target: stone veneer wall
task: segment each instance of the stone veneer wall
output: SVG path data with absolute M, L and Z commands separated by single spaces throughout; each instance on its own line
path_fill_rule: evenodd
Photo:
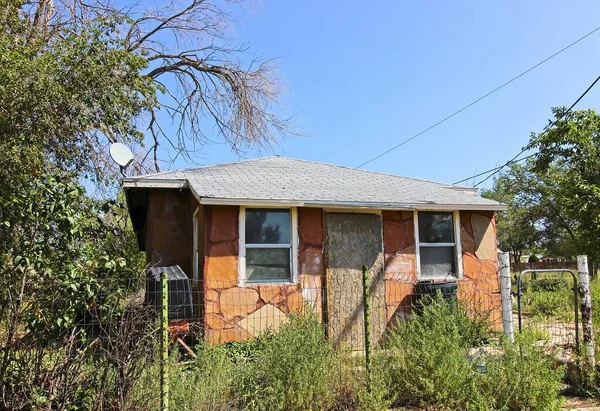
M 493 211 L 462 211 L 460 215 L 462 253 L 464 277 L 459 286 L 459 298 L 468 304 L 472 304 L 475 310 L 484 310 L 489 311 L 492 324 L 497 330 L 501 329 L 502 323 L 501 301 L 499 285 L 498 263 L 495 220 Z
M 239 206 L 206 206 L 204 218 L 205 225 L 203 282 L 204 286 L 205 330 L 208 341 L 214 343 L 245 340 L 258 335 L 267 328 L 278 329 L 281 323 L 287 320 L 287 313 L 300 312 L 306 307 L 311 307 L 320 318 L 322 314 L 323 236 L 322 209 L 298 208 L 298 224 L 299 244 L 298 255 L 299 283 L 295 285 L 275 285 L 238 287 L 239 223 Z
M 397 316 L 404 317 L 410 314 L 410 309 L 412 302 L 412 294 L 417 281 L 416 268 L 414 225 L 413 211 L 382 211 L 383 221 L 384 256 L 385 264 L 384 272 L 386 295 L 386 317 L 388 324 Z
M 495 221 L 493 212 L 477 211 L 460 211 L 460 218 L 462 254 L 464 277 L 459 282 L 458 298 L 472 306 L 474 310 L 486 310 L 490 312 L 492 324 L 497 328 L 501 326 L 501 304 L 499 290 Z M 383 211 L 383 226 L 385 265 L 386 304 L 388 326 L 395 317 L 408 317 L 413 299 L 414 285 L 417 284 L 413 211 Z

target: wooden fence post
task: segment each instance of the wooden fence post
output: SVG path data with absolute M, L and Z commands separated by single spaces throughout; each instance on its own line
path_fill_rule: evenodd
M 511 282 L 510 255 L 508 252 L 503 252 L 499 254 L 500 287 L 502 307 L 502 320 L 503 330 L 505 334 L 510 340 L 512 342 L 514 342 L 514 323 Z
M 585 348 L 585 354 L 588 366 L 591 370 L 595 370 L 595 349 L 592 316 L 592 304 L 590 286 L 590 278 L 588 268 L 587 256 L 583 255 L 577 256 L 579 279 L 580 308 L 583 328 L 583 341 Z

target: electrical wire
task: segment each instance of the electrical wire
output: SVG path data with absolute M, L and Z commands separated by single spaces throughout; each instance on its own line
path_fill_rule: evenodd
M 519 156 L 530 148 L 526 145 L 518 154 L 501 166 L 496 168 L 492 170 L 488 170 L 488 172 L 494 171 L 490 175 L 485 178 L 474 185 L 474 188 L 490 179 L 493 176 L 497 174 L 505 167 L 509 165 L 514 162 Z M 596 84 L 600 79 L 599 75 L 593 82 L 575 102 L 558 118 L 550 123 L 548 127 L 549 128 L 555 125 L 558 121 L 566 116 L 585 96 Z M 529 155 L 527 158 L 532 156 L 536 154 Z M 460 182 L 465 181 L 464 179 Z M 471 179 L 467 178 L 466 180 Z M 486 174 L 485 172 L 482 174 Z
M 516 160 L 510 161 L 503 165 L 482 172 L 452 183 L 454 185 L 470 180 L 474 178 L 482 176 L 494 171 L 501 169 L 507 165 L 520 162 L 535 156 L 535 154 L 532 154 L 525 157 Z
M 430 126 L 380 154 L 361 164 L 356 168 L 361 168 L 366 165 L 397 149 L 407 143 L 415 139 L 425 133 L 450 119 L 471 107 L 486 98 L 530 72 L 565 51 L 591 35 L 600 30 L 600 26 L 599 26 L 573 42 L 538 63 L 489 92 L 444 118 Z

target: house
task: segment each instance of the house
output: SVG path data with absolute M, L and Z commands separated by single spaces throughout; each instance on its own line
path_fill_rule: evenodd
M 506 209 L 504 205 L 478 196 L 475 189 L 309 161 L 275 156 L 264 158 L 126 178 L 124 184 L 130 214 L 140 249 L 146 252 L 148 263 L 162 265 L 179 265 L 194 283 L 199 318 L 209 341 L 221 342 L 251 338 L 267 328 L 277 328 L 289 313 L 311 308 L 327 326 L 328 336 L 338 344 L 347 344 L 360 349 L 363 340 L 362 287 L 362 265 L 369 269 L 373 341 L 377 342 L 394 318 L 409 314 L 416 285 L 424 280 L 457 282 L 459 298 L 489 311 L 495 320 L 501 318 L 494 211 Z
M 548 256 L 543 256 L 540 258 L 540 262 L 546 263 L 550 263 L 567 262 L 567 258 L 566 257 L 558 256 L 554 256 L 550 255 Z

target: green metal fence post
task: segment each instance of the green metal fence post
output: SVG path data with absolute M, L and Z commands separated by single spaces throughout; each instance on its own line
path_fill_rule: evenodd
M 161 314 L 161 409 L 164 411 L 168 411 L 169 407 L 169 375 L 168 364 L 169 346 L 168 323 L 168 277 L 166 272 L 161 272 L 161 279 L 162 307 Z
M 364 325 L 365 352 L 366 368 L 367 385 L 367 389 L 370 393 L 371 384 L 370 383 L 370 372 L 371 366 L 370 361 L 371 339 L 371 327 L 370 298 L 370 289 L 369 291 L 370 282 L 368 277 L 369 273 L 368 268 L 365 266 L 362 267 L 363 281 L 363 303 Z

